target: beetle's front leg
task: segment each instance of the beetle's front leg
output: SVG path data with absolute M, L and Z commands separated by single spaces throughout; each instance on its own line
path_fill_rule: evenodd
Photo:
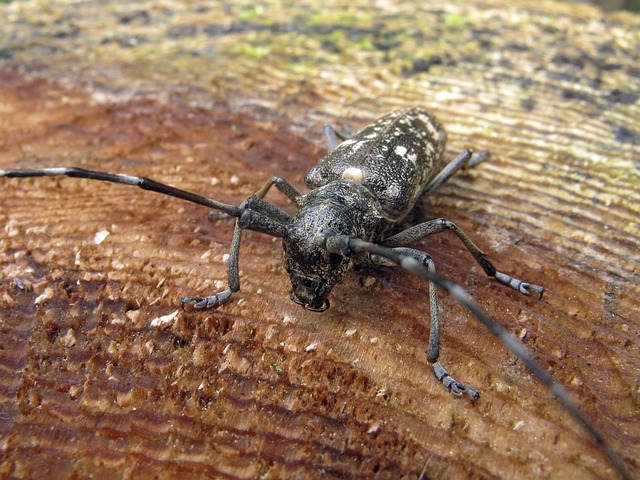
M 278 190 L 284 194 L 299 207 L 299 201 L 302 194 L 290 183 L 282 177 L 277 177 L 273 176 L 252 196 L 260 198 L 264 198 L 272 186 L 275 186 Z
M 230 298 L 232 294 L 240 289 L 239 272 L 239 253 L 242 234 L 242 228 L 240 225 L 240 219 L 236 219 L 229 256 L 228 277 L 228 282 L 229 288 L 217 294 L 205 297 L 200 297 L 194 296 L 186 297 L 181 300 L 181 306 L 184 308 L 187 304 L 192 303 L 194 308 L 199 309 L 203 309 L 216 308 L 222 305 Z
M 184 297 L 181 302 L 183 307 L 189 303 L 193 303 L 196 309 L 216 308 L 228 301 L 232 294 L 240 289 L 239 270 L 239 254 L 243 228 L 249 229 L 277 237 L 281 237 L 285 235 L 284 227 L 288 222 L 290 217 L 284 211 L 264 200 L 259 196 L 251 196 L 241 205 L 242 213 L 235 223 L 229 256 L 228 279 L 229 288 L 217 294 L 205 297 Z M 265 186 L 258 193 L 268 190 Z M 276 182 L 267 183 L 268 187 Z
M 435 376 L 444 385 L 446 389 L 457 395 L 468 394 L 474 403 L 479 397 L 479 392 L 474 388 L 470 386 L 459 382 L 449 375 L 446 369 L 442 366 L 438 360 L 439 356 L 440 338 L 440 317 L 437 294 L 437 286 L 429 280 L 430 325 L 429 344 L 427 357 L 428 361 L 433 365 Z M 412 257 L 428 268 L 428 270 L 435 273 L 435 265 L 429 254 L 412 248 L 402 247 L 391 248 L 394 251 L 405 257 Z M 373 254 L 367 257 L 374 264 L 381 265 L 396 266 L 396 264 L 382 257 Z
M 261 202 L 269 191 L 274 186 L 288 198 L 298 207 L 302 194 L 288 181 L 284 178 L 275 176 L 267 180 L 264 185 L 242 204 L 240 208 L 245 208 L 265 211 L 268 210 L 267 215 L 275 215 L 275 219 L 288 218 L 287 214 L 283 212 L 276 206 L 266 201 Z M 217 210 L 211 210 L 207 216 L 210 220 L 221 213 Z

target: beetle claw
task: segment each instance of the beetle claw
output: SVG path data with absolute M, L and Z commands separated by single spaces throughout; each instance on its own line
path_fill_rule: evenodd
M 528 296 L 531 295 L 532 290 L 533 291 L 539 294 L 539 299 L 542 298 L 544 292 L 544 288 L 541 286 L 534 284 L 525 283 L 521 283 L 519 289 L 520 292 Z
M 210 296 L 206 297 L 186 297 L 181 299 L 181 306 L 184 311 L 186 305 L 192 303 L 194 309 L 199 310 L 209 309 L 213 309 L 217 308 L 225 303 L 230 297 L 232 292 L 229 288 L 215 295 Z

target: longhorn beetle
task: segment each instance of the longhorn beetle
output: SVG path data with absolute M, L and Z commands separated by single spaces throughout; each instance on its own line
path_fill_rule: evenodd
M 525 363 L 535 376 L 552 390 L 567 409 L 598 443 L 623 478 L 630 478 L 623 463 L 586 416 L 571 399 L 567 391 L 539 366 L 519 343 L 481 309 L 460 286 L 436 274 L 434 263 L 428 253 L 406 246 L 424 237 L 449 230 L 453 231 L 488 275 L 525 295 L 534 292 L 542 296 L 543 287 L 525 282 L 498 271 L 485 255 L 461 229 L 447 219 L 429 220 L 395 234 L 394 228 L 413 208 L 422 195 L 430 194 L 462 168 L 475 165 L 485 158 L 487 154 L 473 155 L 471 150 L 465 150 L 447 165 L 441 165 L 447 136 L 442 125 L 434 116 L 420 108 L 411 108 L 390 113 L 351 136 L 342 134 L 329 125 L 324 130 L 329 149 L 328 154 L 306 174 L 305 183 L 312 190 L 304 195 L 282 177 L 272 177 L 257 192 L 238 207 L 220 202 L 144 178 L 75 168 L 46 168 L 30 170 L 0 170 L 0 177 L 68 176 L 131 185 L 206 206 L 236 218 L 231 245 L 228 270 L 228 289 L 210 296 L 182 298 L 182 306 L 192 304 L 195 309 L 216 308 L 228 301 L 232 294 L 240 289 L 238 262 L 242 231 L 248 229 L 283 239 L 284 265 L 291 279 L 290 299 L 308 310 L 320 313 L 330 307 L 328 296 L 335 284 L 340 283 L 351 261 L 372 263 L 379 265 L 397 265 L 429 281 L 430 329 L 427 360 L 433 365 L 436 378 L 453 394 L 469 396 L 472 402 L 480 398 L 477 390 L 454 379 L 439 362 L 440 320 L 437 299 L 437 286 L 449 292 Z M 299 212 L 292 216 L 263 199 L 273 185 L 294 203 Z

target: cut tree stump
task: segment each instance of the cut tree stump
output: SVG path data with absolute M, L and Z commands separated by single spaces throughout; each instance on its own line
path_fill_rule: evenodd
M 640 277 L 638 273 L 640 221 L 639 167 L 640 17 L 628 14 L 608 15 L 586 7 L 517 1 L 467 2 L 377 2 L 365 8 L 343 0 L 324 2 L 255 2 L 115 3 L 108 8 L 94 2 L 14 2 L 0 5 L 4 23 L 0 36 L 0 169 L 72 166 L 147 177 L 237 205 L 275 174 L 301 187 L 304 175 L 325 153 L 321 132 L 324 122 L 356 129 L 395 109 L 416 105 L 432 110 L 449 130 L 448 160 L 466 147 L 493 152 L 489 161 L 461 173 L 418 205 L 412 223 L 445 216 L 465 230 L 503 271 L 546 288 L 543 299 L 525 297 L 487 278 L 453 233 L 426 238 L 415 246 L 431 253 L 441 274 L 463 285 L 492 317 L 514 334 L 541 365 L 565 386 L 637 477 L 640 473 Z M 73 179 L 0 179 L 0 474 L 5 478 L 419 478 L 502 478 L 615 479 L 615 471 L 587 434 L 509 352 L 453 299 L 441 293 L 443 324 L 442 362 L 456 378 L 481 390 L 477 403 L 449 395 L 435 379 L 426 358 L 429 317 L 425 282 L 395 269 L 355 269 L 332 291 L 332 308 L 321 314 L 306 311 L 288 300 L 290 282 L 282 266 L 280 241 L 252 232 L 245 233 L 241 253 L 241 291 L 216 312 L 181 311 L 180 297 L 211 294 L 224 287 L 233 220 L 218 216 L 208 221 L 205 208 L 125 186 Z M 274 191 L 268 198 L 291 213 L 292 205 Z

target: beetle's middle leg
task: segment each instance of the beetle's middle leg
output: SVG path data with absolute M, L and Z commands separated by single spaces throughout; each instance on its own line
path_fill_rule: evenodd
M 440 317 L 436 285 L 429 280 L 430 327 L 429 340 L 429 344 L 427 356 L 428 361 L 433 365 L 435 376 L 443 384 L 446 389 L 457 395 L 468 394 L 474 402 L 479 398 L 479 392 L 474 388 L 456 381 L 438 361 L 440 344 Z M 435 273 L 435 265 L 429 254 L 412 248 L 402 247 L 393 248 L 393 250 L 405 256 L 410 256 L 428 268 L 428 270 Z M 367 257 L 371 262 L 378 265 L 397 266 L 396 264 L 382 257 L 371 254 Z
M 380 244 L 386 247 L 393 247 L 407 245 L 424 237 L 435 233 L 439 233 L 449 230 L 453 231 L 464 244 L 467 249 L 484 270 L 487 275 L 527 296 L 533 291 L 542 296 L 544 288 L 538 285 L 527 283 L 502 272 L 497 271 L 496 267 L 490 262 L 486 256 L 460 228 L 451 221 L 442 218 L 425 222 L 409 228 L 382 241 Z

